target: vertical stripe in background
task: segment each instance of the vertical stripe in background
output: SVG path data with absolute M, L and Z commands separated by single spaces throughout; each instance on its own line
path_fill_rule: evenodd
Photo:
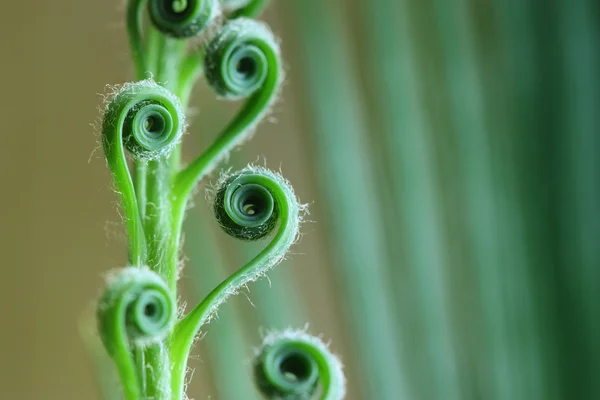
M 358 22 L 364 24 L 363 40 L 355 36 L 356 43 L 364 43 L 360 59 L 368 61 L 365 66 L 365 89 L 372 89 L 368 102 L 372 105 L 370 132 L 382 132 L 377 152 L 385 162 L 384 170 L 389 171 L 388 175 L 381 174 L 378 188 L 382 199 L 387 187 L 391 193 L 392 203 L 379 206 L 385 211 L 388 250 L 392 260 L 390 273 L 395 283 L 406 282 L 396 294 L 396 311 L 400 317 L 398 341 L 404 341 L 406 372 L 410 382 L 411 398 L 460 400 L 461 396 L 453 340 L 449 302 L 445 275 L 452 272 L 447 263 L 445 240 L 441 226 L 438 188 L 435 179 L 435 166 L 432 127 L 425 115 L 426 110 L 422 84 L 426 75 L 418 55 L 423 52 L 419 29 L 414 28 L 419 22 L 409 1 L 375 0 L 370 2 L 358 1 L 361 13 Z
M 455 275 L 455 292 L 466 290 L 472 292 L 472 299 L 480 304 L 478 323 L 470 326 L 473 331 L 464 334 L 478 336 L 478 352 L 473 353 L 476 369 L 469 370 L 463 381 L 471 398 L 506 399 L 528 398 L 525 394 L 524 382 L 532 382 L 527 363 L 530 356 L 536 357 L 535 346 L 522 346 L 534 335 L 535 325 L 528 296 L 526 262 L 523 258 L 518 221 L 518 209 L 511 195 L 514 191 L 514 178 L 505 146 L 506 126 L 501 119 L 495 119 L 501 111 L 488 102 L 487 90 L 493 90 L 494 82 L 488 81 L 489 67 L 496 71 L 490 74 L 502 81 L 501 66 L 481 59 L 489 55 L 478 52 L 478 41 L 487 40 L 491 56 L 496 55 L 499 49 L 493 32 L 488 35 L 482 28 L 494 31 L 493 19 L 482 26 L 477 24 L 486 13 L 486 2 L 459 1 L 451 3 L 439 0 L 433 0 L 431 27 L 435 32 L 435 38 L 440 54 L 441 91 L 446 91 L 446 128 L 438 134 L 447 135 L 454 144 L 454 153 L 445 155 L 456 166 L 454 183 L 459 200 L 455 207 L 460 207 L 462 232 L 466 237 L 463 257 L 469 266 L 461 271 L 469 276 L 465 281 L 475 285 L 469 287 L 463 286 L 461 275 Z M 468 351 L 469 342 L 463 341 L 459 349 Z M 440 155 L 448 150 L 440 147 Z M 494 125 L 494 120 L 501 125 Z
M 600 4 L 593 0 L 536 2 L 532 0 L 371 0 L 305 0 L 277 4 L 289 25 L 286 56 L 305 104 L 303 124 L 314 159 L 304 169 L 318 180 L 324 211 L 318 225 L 327 229 L 331 263 L 341 289 L 338 298 L 330 297 L 345 313 L 345 331 L 351 352 L 343 355 L 353 390 L 348 399 L 405 400 L 551 400 L 600 398 L 600 203 Z M 246 337 L 254 337 L 229 301 L 217 321 L 211 324 L 205 345 L 219 399 L 253 399 L 248 366 L 240 363 L 255 344 Z M 291 266 L 282 266 L 272 272 L 273 288 L 264 280 L 252 285 L 250 298 L 257 303 L 257 316 L 263 326 L 279 328 L 300 323 L 314 310 L 304 310 L 302 289 L 294 296 Z M 209 249 L 188 249 L 190 269 L 210 257 L 216 270 L 200 271 L 198 286 L 218 281 L 209 274 L 226 274 L 211 251 L 224 246 L 203 241 Z M 245 261 L 259 243 L 227 254 L 228 264 Z M 211 233 L 194 231 L 188 222 L 187 244 Z M 198 226 L 207 223 L 194 213 L 189 219 Z
M 326 205 L 328 220 L 324 221 L 329 229 L 332 247 L 330 256 L 342 289 L 341 305 L 347 316 L 347 334 L 351 341 L 354 354 L 344 354 L 344 359 L 353 364 L 357 373 L 349 377 L 363 392 L 350 394 L 351 399 L 406 399 L 404 376 L 400 369 L 398 345 L 400 341 L 397 335 L 392 290 L 396 290 L 389 278 L 389 265 L 383 228 L 383 211 L 380 206 L 375 172 L 371 163 L 373 159 L 368 149 L 370 144 L 364 113 L 363 93 L 359 90 L 347 40 L 340 2 L 306 0 L 299 2 L 290 2 L 287 8 L 296 33 L 298 53 L 291 64 L 305 72 L 306 85 L 304 93 L 309 122 L 304 128 L 313 147 L 314 169 Z
M 566 115 L 559 145 L 560 156 L 564 161 L 562 193 L 559 198 L 561 202 L 561 241 L 565 246 L 562 262 L 568 279 L 566 283 L 574 304 L 570 313 L 579 323 L 579 356 L 573 360 L 569 387 L 576 395 L 571 398 L 600 398 L 600 381 L 598 377 L 600 369 L 600 219 L 599 215 L 600 199 L 600 4 L 593 0 L 581 0 L 573 2 L 558 2 L 558 12 L 563 22 L 559 25 L 560 44 L 565 80 L 565 96 L 567 100 L 564 111 Z M 562 329 L 570 331 L 570 323 L 561 324 Z
M 395 294 L 381 300 L 387 311 L 377 311 L 388 320 L 380 328 L 395 331 L 399 365 L 394 370 L 404 396 L 409 399 L 552 399 L 600 397 L 596 374 L 600 358 L 600 246 L 599 77 L 599 6 L 597 2 L 519 1 L 376 0 L 368 2 L 326 2 L 304 2 L 288 6 L 299 27 L 298 39 L 306 65 L 308 120 L 312 122 L 316 166 L 331 210 L 331 230 L 338 273 L 348 292 L 368 289 L 373 282 L 356 283 L 366 277 L 354 264 L 358 251 L 388 268 Z M 373 384 L 372 370 L 364 368 L 368 356 L 361 351 L 358 358 L 366 398 L 396 399 L 401 397 Z M 360 214 L 362 207 L 377 207 L 384 217 L 372 214 L 367 225 L 375 231 L 370 235 Z M 341 21 L 352 13 L 358 34 L 348 35 Z M 368 327 L 351 325 L 355 342 L 369 337 Z M 363 190 L 348 198 L 353 186 L 348 177 L 359 177 Z M 369 308 L 368 304 L 354 304 L 354 316 Z M 365 196 L 372 189 L 380 189 L 373 198 Z M 346 202 L 354 204 L 353 213 L 348 211 Z M 353 223 L 342 219 L 351 214 Z

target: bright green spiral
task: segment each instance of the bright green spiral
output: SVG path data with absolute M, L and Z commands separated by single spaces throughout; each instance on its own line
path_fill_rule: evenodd
M 159 275 L 143 267 L 129 267 L 120 271 L 109 279 L 107 287 L 99 301 L 97 309 L 98 329 L 103 343 L 114 362 L 121 377 L 127 400 L 141 398 L 143 392 L 134 354 L 153 344 L 160 344 L 173 328 L 177 314 L 177 308 L 176 303 L 167 285 Z
M 176 318 L 176 304 L 166 284 L 159 275 L 145 268 L 131 267 L 124 269 L 111 279 L 98 305 L 98 313 L 99 329 L 103 341 L 109 353 L 113 355 L 122 347 L 129 347 L 140 346 L 160 341 L 168 334 Z
M 146 80 L 124 85 L 111 100 L 104 115 L 102 132 L 104 148 L 107 158 L 111 158 L 120 140 L 134 157 L 144 159 L 153 159 L 170 151 L 179 141 L 183 132 L 184 120 L 184 113 L 177 97 L 166 89 L 150 80 Z
M 305 400 L 320 398 L 324 400 L 341 400 L 345 395 L 345 379 L 340 361 L 331 353 L 327 347 L 319 338 L 309 335 L 303 331 L 293 331 L 289 330 L 281 333 L 271 333 L 265 338 L 262 349 L 255 359 L 254 364 L 254 373 L 256 385 L 264 396 L 268 399 Z M 319 382 L 321 386 L 319 391 Z
M 129 239 L 129 256 L 131 265 L 140 265 L 145 263 L 145 242 L 141 217 L 133 182 L 129 169 L 125 149 L 137 160 L 143 161 L 156 159 L 169 153 L 180 140 L 185 124 L 184 112 L 177 97 L 169 91 L 150 79 L 123 85 L 109 98 L 103 118 L 102 127 L 102 141 L 107 163 L 114 177 L 116 187 L 122 201 Z
M 281 71 L 279 55 L 279 47 L 272 32 L 265 24 L 250 19 L 240 18 L 226 23 L 217 36 L 211 42 L 207 48 L 205 62 L 205 73 L 207 81 L 219 95 L 229 99 L 237 99 L 249 96 L 261 89 L 267 89 L 271 91 L 279 82 Z
M 227 234 L 239 239 L 251 241 L 260 239 L 271 233 L 277 224 L 277 209 L 273 195 L 267 187 L 254 183 L 256 177 L 251 174 L 239 174 L 231 177 L 225 181 L 217 191 L 213 207 L 216 219 Z
M 195 36 L 201 33 L 210 23 L 218 10 L 218 0 L 150 0 L 148 6 L 150 18 L 155 27 L 164 33 L 174 37 L 181 38 Z

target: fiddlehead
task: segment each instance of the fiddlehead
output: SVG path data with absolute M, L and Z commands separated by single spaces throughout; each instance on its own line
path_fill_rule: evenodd
M 256 357 L 254 363 L 255 381 L 258 388 L 267 399 L 305 400 L 319 398 L 323 400 L 339 400 L 345 397 L 345 379 L 340 361 L 319 338 L 310 335 L 303 331 L 285 330 L 287 331 L 271 333 L 265 337 L 262 348 Z
M 180 38 L 195 36 L 202 32 L 210 23 L 219 10 L 218 4 L 218 0 L 149 0 L 148 9 L 151 20 L 155 27 L 165 34 L 175 37 Z
M 173 356 L 173 393 L 182 393 L 187 358 L 195 336 L 203 325 L 210 319 L 217 309 L 230 295 L 235 294 L 240 287 L 264 274 L 282 260 L 289 248 L 297 238 L 302 207 L 298 202 L 291 186 L 281 176 L 263 168 L 248 168 L 230 177 L 222 178 L 214 200 L 223 203 L 213 205 L 217 218 L 227 233 L 239 238 L 256 240 L 273 232 L 279 221 L 279 227 L 271 242 L 258 255 L 215 288 L 211 293 L 186 316 L 179 321 L 171 338 L 170 348 Z
M 219 12 L 218 0 L 128 0 L 127 17 L 127 24 L 130 46 L 135 67 L 137 79 L 143 79 L 149 72 L 159 75 L 160 64 L 158 52 L 165 50 L 165 46 L 172 49 L 166 52 L 169 56 L 160 58 L 168 64 L 177 64 L 179 58 L 185 50 L 185 42 L 176 44 L 170 43 L 166 46 L 162 36 L 157 32 L 176 38 L 183 38 L 198 35 L 207 27 Z M 150 19 L 154 28 L 143 30 L 144 13 L 146 2 Z
M 182 38 L 197 35 L 205 29 L 218 11 L 218 0 L 128 0 L 128 32 L 138 80 L 150 72 L 180 97 L 185 106 L 196 79 L 204 72 L 209 83 L 220 97 L 232 100 L 247 98 L 241 110 L 219 135 L 215 143 L 181 172 L 178 143 L 184 127 L 182 108 L 174 95 L 150 80 L 126 85 L 119 89 L 107 105 L 102 128 L 102 140 L 108 164 L 115 178 L 117 188 L 122 197 L 130 242 L 130 260 L 140 268 L 128 268 L 113 278 L 98 307 L 98 320 L 101 337 L 121 376 L 127 400 L 147 398 L 165 400 L 182 399 L 188 354 L 199 329 L 212 317 L 219 305 L 243 285 L 258 278 L 281 260 L 297 236 L 301 207 L 288 183 L 278 175 L 261 168 L 249 168 L 222 180 L 214 198 L 214 209 L 217 220 L 227 233 L 242 240 L 257 240 L 273 234 L 271 242 L 257 256 L 218 286 L 184 318 L 175 324 L 176 304 L 174 300 L 179 262 L 179 239 L 184 210 L 192 189 L 232 148 L 241 143 L 264 116 L 274 100 L 283 77 L 277 41 L 266 25 L 243 18 L 257 15 L 267 0 L 228 1 L 228 21 L 205 49 L 189 54 Z M 131 154 L 136 170 L 135 187 L 128 167 L 125 149 Z M 147 15 L 151 23 L 143 27 Z
M 283 76 L 278 45 L 274 36 L 267 26 L 255 21 L 241 18 L 227 22 L 206 49 L 205 72 L 207 80 L 217 93 L 225 98 L 232 99 L 248 97 L 244 105 L 236 116 L 220 134 L 215 142 L 199 157 L 179 173 L 176 177 L 173 190 L 176 201 L 174 206 L 175 220 L 180 220 L 189 195 L 198 180 L 204 176 L 233 148 L 244 140 L 268 110 L 275 97 Z
M 117 366 L 127 399 L 140 400 L 142 391 L 141 380 L 133 355 L 133 351 L 161 342 L 168 334 L 172 328 L 176 318 L 177 310 L 175 301 L 165 282 L 155 273 L 145 268 L 133 267 L 127 267 L 109 278 L 107 287 L 98 304 L 97 313 L 99 333 L 105 347 Z
M 205 62 L 205 72 L 207 81 L 217 93 L 225 98 L 232 99 L 247 97 L 257 91 L 264 83 L 269 71 L 269 63 L 264 47 L 265 43 L 271 49 L 278 49 L 272 34 L 265 25 L 252 20 L 244 19 L 236 21 L 229 22 L 207 48 Z
M 221 185 L 216 193 L 213 206 L 216 219 L 225 232 L 238 239 L 251 241 L 263 238 L 272 232 L 277 222 L 277 213 L 273 196 L 267 188 L 259 184 L 251 183 L 254 177 L 251 175 L 242 174 L 231 176 Z
M 183 111 L 176 96 L 167 90 L 150 80 L 122 85 L 107 102 L 102 124 L 102 141 L 107 163 L 114 177 L 117 190 L 121 195 L 130 241 L 130 261 L 138 265 L 144 262 L 145 252 L 144 237 L 140 213 L 131 176 L 127 164 L 125 149 L 129 151 L 135 159 L 145 161 L 157 158 L 168 153 L 179 141 L 185 124 Z
M 105 152 L 112 155 L 112 147 L 115 141 L 120 138 L 126 148 L 135 158 L 147 160 L 157 158 L 168 153 L 180 140 L 185 122 L 184 112 L 177 97 L 166 89 L 150 80 L 127 84 L 120 88 L 108 104 L 103 123 L 103 141 Z

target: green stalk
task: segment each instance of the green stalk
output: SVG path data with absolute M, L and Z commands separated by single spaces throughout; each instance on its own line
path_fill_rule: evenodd
M 237 10 L 232 13 L 232 18 L 237 18 L 242 17 L 251 18 L 255 17 L 261 13 L 267 4 L 269 0 L 250 0 L 246 6 Z
M 356 345 L 356 361 L 361 368 L 358 380 L 363 390 L 361 398 L 386 399 L 407 398 L 404 377 L 399 364 L 399 352 L 391 301 L 391 290 L 386 272 L 388 265 L 382 232 L 382 220 L 374 182 L 375 174 L 363 152 L 368 146 L 365 141 L 366 129 L 360 95 L 356 88 L 356 74 L 349 68 L 351 64 L 340 18 L 330 2 L 312 0 L 292 3 L 290 11 L 298 25 L 297 29 L 303 45 L 298 63 L 306 73 L 308 103 L 313 125 L 305 131 L 311 132 L 315 158 L 315 166 L 328 207 L 331 226 L 333 253 L 337 255 L 334 262 L 344 290 L 344 299 L 350 319 L 348 331 Z
M 102 130 L 105 154 L 123 201 L 130 240 L 130 260 L 136 266 L 126 268 L 111 278 L 97 308 L 100 330 L 105 346 L 117 364 L 127 399 L 152 398 L 167 400 L 184 396 L 187 359 L 192 344 L 202 325 L 215 315 L 217 307 L 243 285 L 261 276 L 280 261 L 296 239 L 302 210 L 288 182 L 278 175 L 262 168 L 248 168 L 222 182 L 214 204 L 215 215 L 228 234 L 243 240 L 258 240 L 280 227 L 270 244 L 248 263 L 211 291 L 207 297 L 173 327 L 177 312 L 176 297 L 180 231 L 184 212 L 192 190 L 201 178 L 236 145 L 243 140 L 264 116 L 275 97 L 283 76 L 277 41 L 266 25 L 247 19 L 228 21 L 208 46 L 205 65 L 207 79 L 218 94 L 231 98 L 249 98 L 241 110 L 212 146 L 186 169 L 180 171 L 180 150 L 177 145 L 185 125 L 181 102 L 173 93 L 181 94 L 186 106 L 192 86 L 202 69 L 189 63 L 200 61 L 195 54 L 185 58 L 186 44 L 180 38 L 193 36 L 206 28 L 215 12 L 216 1 L 201 1 L 179 4 L 186 10 L 173 10 L 169 4 L 157 1 L 148 2 L 149 20 L 161 31 L 160 35 L 152 28 L 143 36 L 142 22 L 146 0 L 131 0 L 128 7 L 128 29 L 137 77 L 150 72 L 164 88 L 150 79 L 122 85 L 107 104 Z M 131 176 L 124 147 L 130 152 L 134 161 L 135 183 Z M 256 11 L 263 1 L 251 2 Z
M 301 295 L 302 288 L 295 284 L 294 257 L 282 261 L 278 268 L 272 270 L 265 279 L 260 279 L 254 283 L 250 295 L 251 302 L 256 306 L 256 310 L 260 310 L 258 317 L 261 326 L 267 330 L 282 330 L 289 327 L 303 327 L 309 320 L 306 308 Z M 265 243 L 244 243 L 239 251 L 234 252 L 230 260 L 235 260 L 235 265 L 242 265 L 260 251 Z M 250 145 L 247 151 L 242 151 L 233 155 L 230 161 L 232 165 L 247 165 L 242 159 L 251 158 L 251 154 L 255 154 L 256 150 Z M 254 337 L 259 332 L 250 332 L 250 337 Z
M 197 306 L 178 322 L 171 336 L 170 349 L 174 359 L 181 360 L 173 366 L 172 393 L 183 393 L 187 360 L 186 359 L 195 338 L 202 326 L 209 321 L 221 304 L 244 285 L 259 278 L 278 263 L 298 236 L 300 207 L 291 187 L 281 176 L 261 168 L 248 168 L 223 181 L 214 205 L 215 216 L 227 233 L 239 239 L 256 240 L 267 235 L 273 231 L 278 223 L 277 231 L 269 243 L 260 253 L 213 289 Z M 264 202 L 271 202 L 271 211 L 267 214 L 257 214 L 261 216 L 268 216 L 268 220 L 261 222 L 259 226 L 251 226 L 254 222 L 251 216 L 243 213 L 240 207 L 244 204 L 243 197 L 244 193 L 254 196 L 263 196 Z
M 179 259 L 178 251 L 171 252 L 170 244 L 174 241 L 173 236 L 180 234 L 171 231 L 170 216 L 170 192 L 173 169 L 178 170 L 178 166 L 173 167 L 170 163 L 180 163 L 177 157 L 162 156 L 155 160 L 145 161 L 136 161 L 136 170 L 140 175 L 136 178 L 143 182 L 144 193 L 137 195 L 142 199 L 141 204 L 145 204 L 144 221 L 144 229 L 146 236 L 148 265 L 165 279 L 175 298 L 177 290 L 176 282 Z M 170 359 L 168 350 L 163 343 L 149 346 L 142 353 L 137 355 L 138 362 L 144 370 L 142 374 L 143 378 L 144 395 L 151 398 L 170 399 L 173 395 L 170 391 Z M 178 86 L 179 77 L 177 68 L 185 51 L 185 42 L 162 35 L 158 37 L 151 31 L 147 44 L 154 46 L 149 58 L 155 62 L 156 71 L 150 70 L 154 75 L 157 82 L 161 83 L 168 89 L 172 91 Z M 137 167 L 141 162 L 145 167 Z
M 213 38 L 213 45 L 207 49 L 211 69 L 205 71 L 208 80 L 212 87 L 222 95 L 230 98 L 247 97 L 242 107 L 233 119 L 221 132 L 213 143 L 188 165 L 174 175 L 171 190 L 171 219 L 172 229 L 175 234 L 169 249 L 169 259 L 175 259 L 172 255 L 178 252 L 180 240 L 180 234 L 187 205 L 193 189 L 234 147 L 244 140 L 262 119 L 275 98 L 283 76 L 278 46 L 268 27 L 253 21 L 235 21 L 225 26 L 221 33 L 222 37 Z M 222 71 L 232 67 L 226 63 L 232 61 L 226 57 L 251 46 L 261 51 L 261 60 L 257 62 L 257 70 L 264 72 L 260 82 L 231 82 L 231 77 L 222 76 Z M 203 57 L 201 53 L 188 57 L 183 61 L 184 75 L 180 86 L 174 88 L 185 95 L 186 102 L 189 98 L 189 84 L 201 70 L 189 65 L 199 56 Z M 225 63 L 226 68 L 217 68 L 221 63 Z

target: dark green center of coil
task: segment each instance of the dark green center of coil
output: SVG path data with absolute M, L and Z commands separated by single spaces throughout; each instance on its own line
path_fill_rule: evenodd
M 264 88 L 270 88 L 269 94 L 277 84 L 279 71 L 279 57 L 277 43 L 271 32 L 265 25 L 249 19 L 239 18 L 228 21 L 221 29 L 218 35 L 212 39 L 206 50 L 206 56 L 204 62 L 204 69 L 206 80 L 217 93 L 227 99 L 234 100 L 247 97 L 254 94 Z
M 144 124 L 143 128 L 145 132 L 148 136 L 157 138 L 161 136 L 165 130 L 166 126 L 166 120 L 159 115 L 158 116 L 150 115 L 144 119 Z
M 279 368 L 280 372 L 284 379 L 285 379 L 292 383 L 297 382 L 304 382 L 311 377 L 312 370 L 311 360 L 306 357 L 304 353 L 292 353 L 285 356 L 287 357 L 280 359 Z
M 148 4 L 149 15 L 155 27 L 164 33 L 174 37 L 181 38 L 195 36 L 201 33 L 208 25 L 217 1 L 213 0 L 150 0 Z
M 231 218 L 238 221 L 247 228 L 254 228 L 263 225 L 271 218 L 274 210 L 274 200 L 270 192 L 262 186 L 255 184 L 248 184 L 238 187 L 232 192 L 230 200 L 231 207 L 227 210 Z
M 239 79 L 249 80 L 253 78 L 256 74 L 257 67 L 256 62 L 253 58 L 246 56 L 237 61 L 236 68 L 238 75 Z
M 159 334 L 169 325 L 172 312 L 170 303 L 164 297 L 163 293 L 157 290 L 145 290 L 129 305 L 127 315 L 127 324 L 131 332 L 132 337 L 138 339 L 150 338 Z
M 251 44 L 243 44 L 232 50 L 228 55 L 227 60 L 222 66 L 222 74 L 226 85 L 231 92 L 245 96 L 258 90 L 263 84 L 267 76 L 268 68 L 268 62 L 264 53 L 259 47 Z
M 172 117 L 168 110 L 160 104 L 151 102 L 143 102 L 130 111 L 128 116 L 129 126 L 132 136 L 126 143 L 128 150 L 135 154 L 140 151 L 160 151 L 171 142 L 175 140 L 178 133 L 174 129 L 174 122 Z
M 185 0 L 160 0 L 158 1 L 153 1 L 156 12 L 165 20 L 173 24 L 185 24 L 194 10 L 192 6 Z
M 252 181 L 257 177 L 252 174 L 243 174 L 229 178 L 217 192 L 214 205 L 215 216 L 225 232 L 234 237 L 248 241 L 258 240 L 270 234 L 276 226 L 278 218 L 275 197 L 265 186 Z
M 318 365 L 308 352 L 300 344 L 289 341 L 285 341 L 264 349 L 260 361 L 255 368 L 255 372 L 257 375 L 259 387 L 263 393 L 272 396 L 278 396 L 288 398 L 309 398 L 316 390 L 319 378 L 319 374 Z

